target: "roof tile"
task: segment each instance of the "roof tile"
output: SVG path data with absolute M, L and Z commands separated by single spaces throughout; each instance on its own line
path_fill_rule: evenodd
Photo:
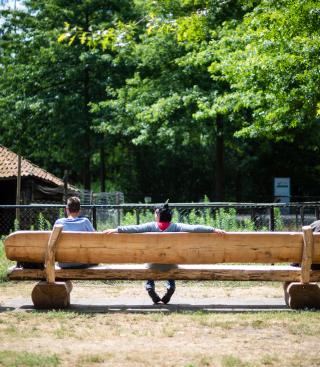
M 0 144 L 0 178 L 13 178 L 17 176 L 18 164 L 18 155 Z M 51 174 L 43 169 L 27 160 L 22 157 L 21 166 L 21 176 L 24 177 L 32 176 L 57 185 L 60 186 L 64 184 L 62 180 L 52 174 Z

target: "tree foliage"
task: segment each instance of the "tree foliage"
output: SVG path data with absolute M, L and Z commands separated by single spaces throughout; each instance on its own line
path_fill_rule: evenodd
M 119 8 L 123 14 L 128 10 L 128 1 L 110 3 L 110 8 L 105 8 L 105 2 L 96 0 L 82 2 L 53 0 L 47 1 L 25 1 L 26 10 L 14 12 L 10 11 L 2 12 L 5 21 L 3 25 L 1 63 L 3 71 L 1 75 L 0 107 L 2 143 L 36 161 L 62 177 L 65 168 L 69 170 L 74 179 L 89 189 L 92 178 L 90 174 L 94 171 L 94 154 L 99 151 L 99 145 L 103 138 L 94 131 L 94 122 L 90 113 L 90 104 L 105 99 L 105 87 L 107 83 L 117 83 L 117 78 L 121 78 L 122 74 L 113 63 L 113 53 L 101 53 L 88 47 L 88 45 L 77 42 L 71 47 L 62 43 L 58 43 L 57 39 L 63 30 L 65 21 L 76 23 L 87 29 L 105 25 L 118 15 Z M 56 168 L 58 163 L 60 170 Z
M 198 200 L 207 193 L 211 199 L 258 200 L 271 197 L 273 176 L 291 176 L 295 195 L 315 195 L 320 166 L 314 165 L 319 147 L 319 30 L 320 5 L 314 0 L 158 0 L 111 0 L 107 2 L 100 0 L 73 1 L 57 0 L 42 1 L 27 0 L 27 12 L 2 12 L 5 19 L 1 41 L 0 64 L 5 73 L 0 76 L 0 130 L 4 145 L 18 150 L 57 173 L 68 167 L 75 181 L 82 181 L 87 188 L 98 179 L 100 169 L 102 183 L 107 182 L 107 188 L 124 191 L 129 199 L 140 200 L 148 194 L 155 200 L 170 198 L 174 200 Z
M 236 136 L 253 137 L 261 136 L 276 140 L 282 139 L 293 141 L 297 131 L 315 128 L 319 122 L 317 109 L 319 108 L 320 93 L 318 88 L 320 80 L 319 67 L 319 60 L 316 56 L 320 50 L 320 33 L 319 29 L 320 13 L 320 7 L 319 2 L 311 0 L 305 1 L 264 1 L 251 12 L 247 14 L 242 22 L 238 23 L 231 21 L 224 25 L 219 40 L 211 42 L 211 49 L 214 55 L 214 59 L 209 69 L 214 80 L 224 78 L 230 85 L 230 90 L 218 99 L 212 108 L 226 114 L 246 111 L 250 111 L 250 119 L 244 119 L 238 132 Z

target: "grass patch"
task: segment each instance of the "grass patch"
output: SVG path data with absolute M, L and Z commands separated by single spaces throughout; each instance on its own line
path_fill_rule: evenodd
M 261 359 L 261 364 L 264 366 L 276 366 L 281 365 L 281 363 L 279 357 L 275 355 L 265 354 Z
M 0 351 L 0 366 L 5 367 L 52 367 L 59 366 L 60 362 L 58 356 L 55 354 L 47 356 L 48 355 L 44 356 L 40 354 L 23 351 L 10 351 L 6 350 L 4 351 Z
M 81 315 L 77 313 L 68 311 L 67 309 L 66 311 L 60 310 L 51 310 L 45 313 L 47 319 L 64 320 L 69 319 L 67 320 L 78 318 L 76 317 L 81 317 Z M 35 313 L 37 313 L 36 311 Z
M 313 335 L 315 334 L 313 334 L 315 331 L 315 327 L 316 326 L 305 323 L 299 323 L 291 325 L 288 326 L 288 330 L 291 334 L 300 336 Z M 319 325 L 317 334 L 319 335 L 320 330 L 320 326 Z
M 230 313 L 208 312 L 177 312 L 141 313 L 123 312 L 81 313 L 57 311 L 58 312 L 0 312 L 0 340 L 5 341 L 0 360 L 0 366 L 77 366 L 93 366 L 106 365 L 110 366 L 147 367 L 161 361 L 162 367 L 185 366 L 203 367 L 207 366 L 226 367 L 274 367 L 280 365 L 284 367 L 307 367 L 320 365 L 317 345 L 320 332 L 319 313 L 315 312 L 276 311 L 260 312 L 236 312 Z M 32 351 L 34 345 L 38 354 L 15 353 L 11 351 Z M 301 349 L 311 351 L 306 355 L 301 353 Z
M 224 356 L 221 361 L 221 366 L 224 367 L 250 367 L 253 366 L 249 363 L 244 362 L 238 357 L 231 355 L 226 355 L 228 356 Z
M 92 355 L 88 355 L 80 357 L 78 361 L 78 365 L 81 366 L 86 365 L 99 364 L 104 362 L 105 361 L 105 357 L 102 355 L 98 354 L 94 354 Z

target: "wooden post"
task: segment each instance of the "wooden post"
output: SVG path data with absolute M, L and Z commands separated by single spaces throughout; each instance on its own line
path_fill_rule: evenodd
M 92 220 L 94 229 L 97 230 L 97 218 L 96 207 L 94 204 L 92 207 Z
M 121 214 L 119 206 L 117 209 L 117 226 L 120 226 L 121 222 Z M 120 193 L 118 192 L 116 192 L 116 205 L 120 205 Z
M 301 225 L 304 226 L 304 217 L 305 219 L 304 212 L 304 208 L 305 207 L 301 206 L 300 211 L 301 221 Z
M 270 215 L 269 224 L 269 229 L 270 231 L 274 231 L 275 229 L 275 225 L 274 210 L 274 206 L 270 206 L 269 211 Z
M 299 208 L 295 207 L 295 220 L 296 230 L 298 230 L 299 226 L 300 226 L 298 222 L 298 209 Z
M 21 171 L 22 159 L 20 154 L 18 154 L 18 161 L 17 174 L 17 178 L 16 197 L 16 204 L 17 206 L 21 204 Z M 19 230 L 20 228 L 20 208 L 16 208 L 16 221 L 18 225 Z
M 68 171 L 66 170 L 64 171 L 63 184 L 64 182 L 63 189 L 63 204 L 66 204 L 67 203 L 68 195 Z
M 303 232 L 303 251 L 301 265 L 301 283 L 306 284 L 310 282 L 310 273 L 312 261 L 313 253 L 313 235 L 312 228 L 309 226 L 305 226 L 302 228 Z
M 70 293 L 72 289 L 72 285 L 71 281 L 63 282 L 55 282 L 55 260 L 56 246 L 64 225 L 55 225 L 49 239 L 45 256 L 45 265 L 46 281 L 40 281 L 34 288 L 31 295 L 35 308 L 44 309 L 49 309 L 53 308 L 58 309 L 68 307 L 70 304 Z
M 313 247 L 314 243 L 313 232 L 311 226 L 302 226 L 303 234 L 303 250 L 301 264 L 301 283 L 292 283 L 286 287 L 285 292 L 285 297 L 287 305 L 293 309 L 300 309 L 311 308 L 320 309 L 320 290 L 319 286 L 315 283 L 310 283 L 310 274 L 313 255 Z
M 54 283 L 55 281 L 55 259 L 56 245 L 64 225 L 58 224 L 56 225 L 55 225 L 49 239 L 45 257 L 45 267 L 46 277 L 47 283 Z

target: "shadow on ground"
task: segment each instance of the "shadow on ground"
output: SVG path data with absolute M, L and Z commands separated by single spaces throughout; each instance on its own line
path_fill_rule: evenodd
M 78 304 L 74 303 L 68 308 L 63 310 L 67 312 L 88 313 L 117 313 L 121 312 L 126 313 L 178 313 L 192 312 L 190 313 L 199 312 L 213 313 L 222 312 L 260 312 L 289 311 L 290 309 L 284 305 L 264 305 L 250 304 L 240 305 L 232 304 L 234 305 L 226 304 L 214 304 L 196 305 L 190 304 L 146 305 L 140 304 L 130 305 L 126 304 L 98 305 Z M 22 305 L 16 310 L 31 311 L 35 311 L 33 305 Z M 47 310 L 38 310 L 38 312 L 47 312 Z
M 0 306 L 0 313 L 11 311 L 15 310 L 15 308 L 13 307 L 4 307 Z

